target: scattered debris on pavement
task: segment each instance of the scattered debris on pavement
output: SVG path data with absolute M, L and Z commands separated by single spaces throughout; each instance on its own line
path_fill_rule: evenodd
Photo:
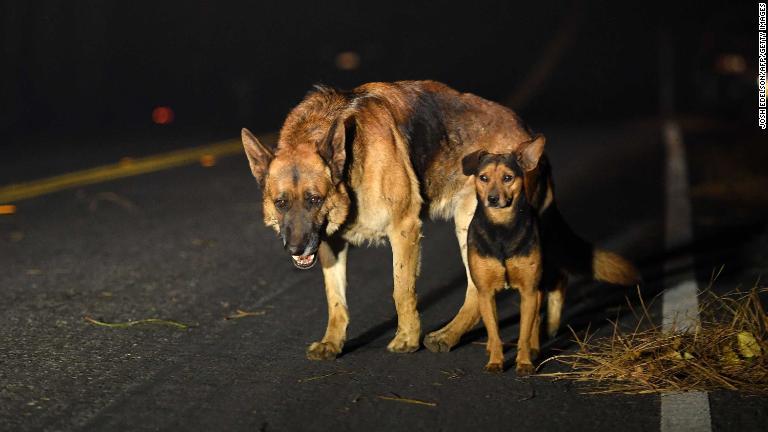
M 639 394 L 713 390 L 724 389 L 750 394 L 768 395 L 768 317 L 759 297 L 768 293 L 768 287 L 755 287 L 748 291 L 736 291 L 723 295 L 716 295 L 709 290 L 704 292 L 700 304 L 700 326 L 687 332 L 680 330 L 666 332 L 658 325 L 652 323 L 645 304 L 637 326 L 633 331 L 623 331 L 615 322 L 612 337 L 593 340 L 588 334 L 581 338 L 574 333 L 579 349 L 576 353 L 554 356 L 541 364 L 554 360 L 569 366 L 571 371 L 542 374 L 538 376 L 570 380 L 587 384 L 587 393 L 614 393 Z

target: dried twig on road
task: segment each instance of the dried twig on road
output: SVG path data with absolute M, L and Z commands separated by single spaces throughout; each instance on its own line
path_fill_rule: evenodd
M 503 341 L 502 346 L 507 347 L 516 347 L 516 342 L 504 342 Z M 474 341 L 470 343 L 474 345 L 476 345 L 487 346 L 487 342 L 475 341 Z
M 420 405 L 433 407 L 437 407 L 437 403 L 420 400 L 416 399 L 406 398 L 400 396 L 392 392 L 392 396 L 388 396 L 380 395 L 377 396 L 379 399 L 391 401 Z
M 354 372 L 342 371 L 335 371 L 322 375 L 316 376 L 300 379 L 296 382 L 302 383 L 319 380 L 333 376 L 340 375 L 348 375 L 353 373 Z
M 235 313 L 231 315 L 224 317 L 225 320 L 229 320 L 240 319 L 245 317 L 254 316 L 259 316 L 263 315 L 267 312 L 265 311 L 255 311 L 251 312 L 242 310 L 241 309 L 237 309 Z
M 90 199 L 89 206 L 89 211 L 93 212 L 97 210 L 100 201 L 105 201 L 110 202 L 130 212 L 136 212 L 140 209 L 134 202 L 114 192 L 101 192 L 96 194 Z
M 127 328 L 139 325 L 163 325 L 175 327 L 179 329 L 187 329 L 191 326 L 177 321 L 160 319 L 154 318 L 146 319 L 115 323 L 106 322 L 95 319 L 89 316 L 82 317 L 85 321 L 98 326 L 113 328 Z

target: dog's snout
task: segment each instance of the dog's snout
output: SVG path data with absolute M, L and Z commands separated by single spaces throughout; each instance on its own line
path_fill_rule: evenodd
M 488 195 L 487 200 L 489 204 L 489 205 L 494 206 L 498 205 L 499 201 L 499 196 L 497 195 Z
M 302 255 L 309 245 L 309 241 L 308 236 L 296 236 L 288 237 L 286 242 L 284 246 L 287 251 L 291 253 L 291 255 Z
M 305 235 L 303 235 L 297 230 L 292 229 L 290 226 L 284 226 L 282 230 L 283 243 L 284 247 L 287 251 L 293 255 L 300 255 L 306 248 L 308 242 Z
M 294 256 L 303 256 L 313 254 L 317 249 L 319 242 L 319 235 L 314 231 L 302 228 L 292 227 L 285 226 L 281 232 L 281 236 L 283 240 L 284 248 L 289 253 Z
M 287 244 L 285 247 L 288 252 L 292 255 L 301 255 L 304 251 L 306 249 L 306 245 L 304 244 L 299 244 L 295 245 Z

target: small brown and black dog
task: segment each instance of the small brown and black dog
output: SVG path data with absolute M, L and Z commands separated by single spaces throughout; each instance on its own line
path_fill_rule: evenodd
M 554 335 L 560 324 L 568 273 L 588 274 L 599 280 L 629 284 L 637 281 L 638 276 L 632 265 L 619 256 L 606 251 L 596 250 L 588 243 L 573 233 L 560 214 L 554 201 L 554 190 L 549 161 L 544 155 L 545 137 L 537 134 L 531 140 L 519 144 L 516 151 L 502 154 L 489 153 L 482 150 L 471 153 L 462 159 L 463 174 L 473 176 L 477 200 L 477 208 L 468 229 L 467 250 L 470 274 L 478 292 L 478 308 L 488 334 L 487 350 L 490 358 L 485 368 L 490 372 L 501 372 L 503 368 L 502 342 L 499 333 L 495 294 L 506 286 L 519 289 L 520 295 L 520 327 L 516 359 L 516 371 L 519 376 L 533 373 L 533 362 L 540 350 L 540 312 L 543 292 L 548 294 L 547 329 L 550 336 Z
M 519 376 L 533 373 L 532 358 L 539 353 L 539 316 L 541 297 L 539 287 L 542 271 L 542 251 L 539 232 L 540 226 L 537 212 L 526 196 L 525 175 L 536 168 L 542 155 L 545 141 L 543 136 L 538 136 L 531 141 L 523 143 L 517 153 L 495 154 L 479 151 L 463 158 L 463 171 L 465 175 L 474 176 L 477 199 L 477 208 L 468 229 L 467 248 L 470 274 L 478 291 L 478 304 L 481 316 L 488 333 L 487 350 L 490 358 L 485 368 L 490 372 L 501 372 L 503 368 L 502 342 L 499 335 L 495 294 L 506 286 L 519 289 L 520 295 L 520 330 L 516 361 L 516 370 Z

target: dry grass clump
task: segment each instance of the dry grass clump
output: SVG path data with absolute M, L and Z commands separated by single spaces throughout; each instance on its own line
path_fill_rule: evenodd
M 719 297 L 710 291 L 704 292 L 700 307 L 700 324 L 697 328 L 688 330 L 676 328 L 665 332 L 662 327 L 653 323 L 644 304 L 635 329 L 624 332 L 614 321 L 613 336 L 594 340 L 587 334 L 582 339 L 574 333 L 579 349 L 576 353 L 555 356 L 546 361 L 556 360 L 569 366 L 572 371 L 539 375 L 588 383 L 588 393 L 612 393 L 641 394 L 726 389 L 751 394 L 768 394 L 768 318 L 759 297 L 768 290 L 756 286 L 747 292 L 737 291 Z

